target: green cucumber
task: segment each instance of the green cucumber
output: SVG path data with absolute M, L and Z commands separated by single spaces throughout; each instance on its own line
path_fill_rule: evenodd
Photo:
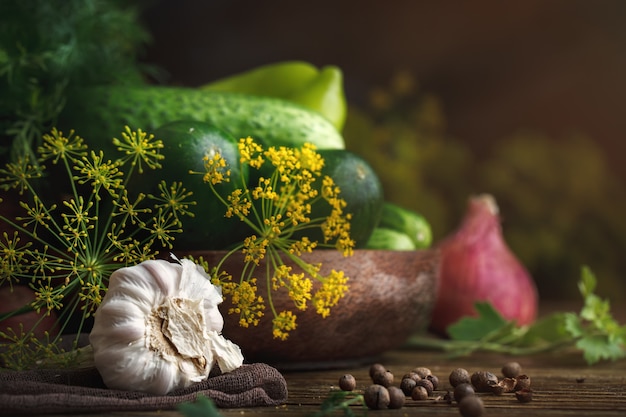
M 415 250 L 417 249 L 413 240 L 405 233 L 387 228 L 377 227 L 373 231 L 365 247 L 366 249 L 401 250 Z
M 323 149 L 318 151 L 324 160 L 324 166 L 321 174 L 331 177 L 340 190 L 340 197 L 347 202 L 343 213 L 350 213 L 352 217 L 350 224 L 351 237 L 355 242 L 357 249 L 365 246 L 373 230 L 378 224 L 381 214 L 384 200 L 382 185 L 379 178 L 369 163 L 356 154 L 347 150 Z M 332 210 L 325 200 L 318 200 L 312 206 L 311 218 L 327 217 Z M 306 233 L 311 240 L 323 241 L 321 230 L 310 229 Z M 321 179 L 316 182 L 315 187 L 320 190 Z
M 417 249 L 422 249 L 430 247 L 432 240 L 432 233 L 430 225 L 426 219 L 418 213 L 387 201 L 385 201 L 383 205 L 381 218 L 378 226 L 404 233 L 411 238 L 414 244 Z
M 151 132 L 161 125 L 178 120 L 191 120 L 207 122 L 233 135 L 236 139 L 249 136 L 268 145 L 298 147 L 307 142 L 314 144 L 319 149 L 345 149 L 345 143 L 341 133 L 324 117 L 316 112 L 294 103 L 282 99 L 234 93 L 206 91 L 191 88 L 152 86 L 113 86 L 86 88 L 70 97 L 57 125 L 62 130 L 74 129 L 76 133 L 87 140 L 101 142 L 118 136 L 125 126 Z
M 215 185 L 216 190 L 224 200 L 233 190 L 244 187 L 247 181 L 248 167 L 239 163 L 238 144 L 234 137 L 208 123 L 192 121 L 176 121 L 163 125 L 154 131 L 155 138 L 162 140 L 164 146 L 161 152 L 165 157 L 161 162 L 162 168 L 155 171 L 144 172 L 128 187 L 139 192 L 157 194 L 159 181 L 165 180 L 168 185 L 175 181 L 182 183 L 186 189 L 194 194 L 189 198 L 197 204 L 188 208 L 194 213 L 193 217 L 185 216 L 181 218 L 183 225 L 183 233 L 177 235 L 174 244 L 176 250 L 224 249 L 243 240 L 251 230 L 239 218 L 225 218 L 226 207 L 212 192 L 209 184 L 205 183 L 201 174 L 190 174 L 190 171 L 201 173 L 205 171 L 203 159 L 205 155 L 210 157 L 218 153 L 226 160 L 227 168 L 230 172 L 229 181 Z

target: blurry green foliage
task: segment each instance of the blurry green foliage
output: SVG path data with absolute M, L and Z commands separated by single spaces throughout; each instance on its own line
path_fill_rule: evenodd
M 536 281 L 543 298 L 577 298 L 577 282 L 581 265 L 587 264 L 599 278 L 598 291 L 615 300 L 626 300 L 626 278 L 621 272 L 626 265 L 623 253 L 626 247 L 626 188 L 611 171 L 602 148 L 589 138 L 577 134 L 560 140 L 534 132 L 521 132 L 498 141 L 480 158 L 465 138 L 452 138 L 446 131 L 445 116 L 438 98 L 420 91 L 410 73 L 401 71 L 394 76 L 387 87 L 372 89 L 369 104 L 361 107 L 351 104 L 344 133 L 347 147 L 367 159 L 381 177 L 386 199 L 421 213 L 431 222 L 435 241 L 454 231 L 460 222 L 471 194 L 485 192 L 493 194 L 500 207 L 505 239 L 513 251 L 528 268 Z
M 350 103 L 344 134 L 347 148 L 367 159 L 381 178 L 386 199 L 422 214 L 430 221 L 434 239 L 443 237 L 463 213 L 470 190 L 466 175 L 473 164 L 473 157 L 469 148 L 461 142 L 452 139 L 446 135 L 446 124 L 438 97 L 421 93 L 408 73 L 402 72 L 396 75 L 387 89 L 374 89 L 370 95 L 370 105 L 364 109 Z

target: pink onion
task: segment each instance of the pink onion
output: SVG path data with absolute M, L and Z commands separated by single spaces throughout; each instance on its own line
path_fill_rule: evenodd
M 466 316 L 476 316 L 474 304 L 480 301 L 490 302 L 495 309 L 507 320 L 513 320 L 519 325 L 527 325 L 535 320 L 537 313 L 538 296 L 536 286 L 530 274 L 508 247 L 502 235 L 498 207 L 493 196 L 485 194 L 470 198 L 467 211 L 460 228 L 437 245 L 441 252 L 441 267 L 438 296 L 433 313 L 430 329 L 441 334 L 445 334 L 447 326 Z

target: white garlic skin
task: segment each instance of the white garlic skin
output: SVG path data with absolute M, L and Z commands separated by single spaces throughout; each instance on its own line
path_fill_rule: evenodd
M 139 391 L 161 395 L 206 379 L 216 361 L 223 372 L 228 372 L 242 365 L 243 358 L 239 347 L 222 337 L 223 318 L 217 307 L 222 301 L 221 289 L 212 284 L 202 268 L 189 260 L 184 259 L 175 264 L 164 260 L 147 260 L 135 266 L 122 268 L 111 274 L 108 290 L 95 314 L 94 325 L 89 337 L 94 353 L 95 365 L 108 388 Z

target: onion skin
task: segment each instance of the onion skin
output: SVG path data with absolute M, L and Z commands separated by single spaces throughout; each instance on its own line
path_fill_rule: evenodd
M 503 238 L 498 210 L 495 200 L 491 195 L 484 194 L 470 198 L 465 216 L 458 230 L 447 237 L 438 244 L 441 255 L 439 290 L 431 321 L 431 330 L 439 334 L 446 335 L 446 328 L 465 316 L 477 316 L 474 306 L 475 302 L 489 302 L 505 319 L 514 321 L 519 325 L 529 325 L 536 319 L 538 307 L 538 294 L 534 281 L 527 270 L 509 248 Z

